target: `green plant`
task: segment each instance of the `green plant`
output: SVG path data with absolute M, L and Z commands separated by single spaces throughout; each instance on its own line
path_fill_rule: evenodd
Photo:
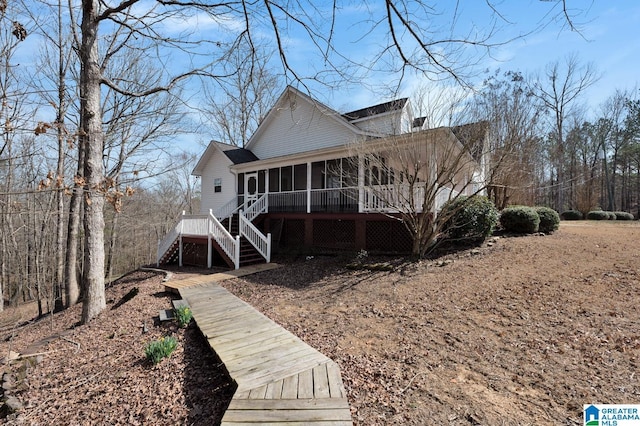
M 581 211 L 575 210 L 568 210 L 561 213 L 560 217 L 564 220 L 570 221 L 571 220 L 581 220 L 585 217 L 584 216 Z
M 146 359 L 155 365 L 159 363 L 163 358 L 168 358 L 177 346 L 177 342 L 175 338 L 171 336 L 167 337 L 163 337 L 158 340 L 153 341 L 149 343 L 145 346 L 145 353 Z
M 192 312 L 190 308 L 186 306 L 179 306 L 175 311 L 175 316 L 177 321 L 180 328 L 185 328 L 190 322 L 192 318 Z
M 613 213 L 616 215 L 616 219 L 619 220 L 633 220 L 635 219 L 633 215 L 633 214 L 627 212 L 617 211 Z
M 608 212 L 607 212 L 600 210 L 595 210 L 587 213 L 586 218 L 588 220 L 608 220 L 609 218 Z
M 544 207 L 540 206 L 535 208 L 536 212 L 537 212 L 540 219 L 539 227 L 539 231 L 545 233 L 552 233 L 559 228 L 560 220 L 560 216 L 555 210 L 548 207 Z
M 535 233 L 539 231 L 540 217 L 534 208 L 526 206 L 512 206 L 504 209 L 500 215 L 500 222 L 502 226 L 506 231 L 510 232 L 528 234 Z
M 498 221 L 498 212 L 493 202 L 486 197 L 480 196 L 467 197 L 465 196 L 460 196 L 444 205 L 440 214 L 447 218 L 443 228 L 446 239 L 470 243 L 480 243 L 491 235 Z

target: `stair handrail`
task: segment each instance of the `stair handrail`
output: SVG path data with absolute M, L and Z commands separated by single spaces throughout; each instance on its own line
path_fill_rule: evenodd
M 232 216 L 243 206 L 239 206 L 238 203 L 237 197 L 234 197 L 228 202 L 224 205 L 220 207 L 215 211 L 214 215 L 220 222 L 227 218 Z
M 171 230 L 158 242 L 157 257 L 157 266 L 165 254 L 171 247 L 182 232 L 183 222 L 183 217 L 185 216 L 185 212 L 183 211 L 177 220 L 175 224 Z
M 271 245 L 271 235 L 269 232 L 266 236 L 260 232 L 251 221 L 247 218 L 242 210 L 239 211 L 239 229 L 240 235 L 245 237 L 265 259 L 267 263 L 270 263 Z
M 224 227 L 211 211 L 209 214 L 209 233 L 232 261 L 237 269 L 239 268 L 239 239 L 232 236 Z
M 268 212 L 268 194 L 264 194 L 257 199 L 245 210 L 244 209 L 244 214 L 247 220 L 251 222 L 260 214 Z

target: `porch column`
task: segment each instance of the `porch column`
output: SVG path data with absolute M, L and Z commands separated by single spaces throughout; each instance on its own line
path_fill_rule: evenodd
M 365 174 L 364 159 L 361 153 L 358 156 L 358 212 L 363 214 L 364 210 L 364 204 L 365 190 L 364 186 L 365 180 Z
M 306 199 L 307 209 L 306 208 L 307 213 L 311 213 L 311 183 L 312 177 L 311 168 L 312 164 L 311 162 L 307 162 L 307 183 L 306 187 L 307 195 Z
M 182 236 L 181 234 L 179 241 L 179 267 L 182 267 L 183 265 L 183 241 Z

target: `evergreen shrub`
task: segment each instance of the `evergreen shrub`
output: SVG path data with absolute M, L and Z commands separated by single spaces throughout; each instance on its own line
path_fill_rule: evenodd
M 587 213 L 586 218 L 588 220 L 608 220 L 609 218 L 608 212 L 603 211 L 599 210 L 595 210 Z
M 504 209 L 500 215 L 500 223 L 506 232 L 510 232 L 524 234 L 529 234 L 538 232 L 540 223 L 540 217 L 534 208 L 526 206 L 513 206 Z
M 563 212 L 560 216 L 563 220 L 568 220 L 566 221 L 575 220 L 581 220 L 585 217 L 584 216 L 581 211 L 575 210 L 568 210 Z
M 615 212 L 614 212 L 616 216 L 616 220 L 624 220 L 626 221 L 633 220 L 635 219 L 633 214 L 627 212 L 617 211 Z
M 535 209 L 540 219 L 539 226 L 539 232 L 548 233 L 552 233 L 559 228 L 560 218 L 559 214 L 555 210 L 548 207 L 544 207 L 536 207 Z
M 482 196 L 460 196 L 444 205 L 440 213 L 450 218 L 445 222 L 443 230 L 448 240 L 460 242 L 477 244 L 482 242 L 491 235 L 498 221 L 498 212 L 493 202 L 486 197 Z

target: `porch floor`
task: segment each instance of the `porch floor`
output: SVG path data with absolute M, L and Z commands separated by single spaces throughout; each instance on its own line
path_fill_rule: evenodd
M 266 425 L 352 425 L 350 409 L 337 364 L 267 317 L 214 282 L 210 275 L 202 278 L 209 282 L 198 282 L 192 279 L 190 285 L 177 285 L 181 296 L 189 302 L 196 323 L 222 361 L 238 387 L 222 420 L 222 425 L 233 426 L 257 424 Z

